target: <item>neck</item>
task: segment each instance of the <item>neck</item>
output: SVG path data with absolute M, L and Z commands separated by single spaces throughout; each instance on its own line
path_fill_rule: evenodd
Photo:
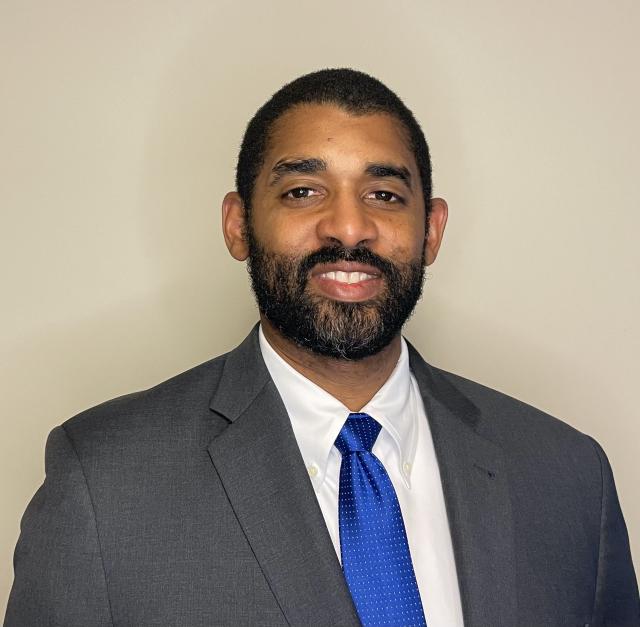
M 316 354 L 310 350 L 299 346 L 284 336 L 262 315 L 261 322 L 264 335 L 271 346 L 285 361 L 301 374 L 329 393 L 345 405 L 352 412 L 360 411 L 373 397 L 390 376 L 398 361 L 401 350 L 401 338 L 398 334 L 389 345 L 374 355 L 355 361 L 328 357 Z

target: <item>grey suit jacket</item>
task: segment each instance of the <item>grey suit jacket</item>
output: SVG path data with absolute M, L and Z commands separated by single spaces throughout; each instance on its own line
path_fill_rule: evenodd
M 358 619 L 282 402 L 262 360 L 255 329 L 237 349 L 146 391 L 116 399 L 80 414 L 52 431 L 46 448 L 46 479 L 26 510 L 15 555 L 15 579 L 4 624 L 8 627 L 117 627 L 247 625 L 358 626 Z M 439 461 L 455 555 L 466 627 L 640 626 L 638 593 L 626 533 L 608 461 L 595 441 L 545 414 L 499 393 L 431 367 L 412 348 L 410 362 L 421 389 Z

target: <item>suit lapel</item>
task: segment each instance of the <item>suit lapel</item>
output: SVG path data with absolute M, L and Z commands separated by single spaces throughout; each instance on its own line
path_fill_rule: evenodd
M 230 423 L 208 446 L 209 454 L 223 485 L 232 508 L 288 623 L 294 625 L 360 625 L 358 620 L 321 512 L 299 451 L 286 411 L 261 357 L 256 328 L 244 342 L 228 356 L 219 387 L 211 402 L 211 409 L 227 419 Z
M 504 452 L 495 444 L 481 435 L 482 418 L 478 409 L 441 374 L 426 364 L 414 349 L 410 348 L 411 366 L 420 387 L 429 421 L 440 470 L 456 562 L 464 619 L 466 627 L 509 626 L 517 624 L 515 556 L 511 504 Z

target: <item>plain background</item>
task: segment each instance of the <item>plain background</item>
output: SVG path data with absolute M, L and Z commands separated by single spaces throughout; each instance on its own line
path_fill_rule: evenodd
M 12 577 L 11 558 L 23 509 L 43 478 L 43 446 L 50 429 L 81 410 L 114 396 L 149 386 L 235 346 L 257 318 L 243 266 L 228 257 L 220 232 L 220 200 L 233 186 L 234 163 L 243 128 L 258 106 L 286 81 L 320 67 L 351 66 L 375 74 L 401 95 L 422 123 L 433 151 L 435 191 L 450 202 L 450 221 L 439 260 L 431 267 L 424 298 L 405 333 L 429 361 L 536 405 L 599 439 L 611 459 L 638 564 L 640 556 L 640 506 L 637 495 L 640 428 L 638 414 L 640 176 L 639 2 L 635 0 L 337 1 L 216 2 L 209 0 L 70 1 L 0 0 L 0 123 L 1 421 L 0 603 L 3 607 Z

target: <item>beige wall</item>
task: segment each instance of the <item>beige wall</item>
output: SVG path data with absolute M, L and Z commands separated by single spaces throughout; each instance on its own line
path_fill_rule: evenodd
M 219 203 L 232 184 L 234 159 L 244 125 L 259 104 L 282 83 L 306 71 L 328 66 L 354 66 L 374 73 L 402 95 L 424 125 L 434 156 L 436 192 L 450 200 L 451 220 L 441 257 L 432 269 L 424 300 L 406 332 L 430 361 L 535 404 L 598 438 L 611 457 L 637 558 L 640 562 L 640 504 L 637 498 L 639 424 L 637 406 L 640 300 L 638 286 L 640 95 L 638 80 L 640 5 L 637 1 L 368 1 L 283 2 L 0 0 L 0 177 L 2 301 L 0 327 L 2 435 L 1 446 L 0 611 L 11 582 L 11 556 L 22 511 L 43 477 L 43 446 L 48 430 L 78 411 L 113 396 L 153 384 L 235 345 L 256 318 L 243 267 L 227 257 L 219 231 Z

